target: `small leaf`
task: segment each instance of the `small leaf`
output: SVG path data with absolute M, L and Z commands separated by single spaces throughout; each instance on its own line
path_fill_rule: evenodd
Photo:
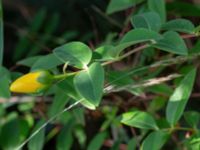
M 155 12 L 159 14 L 162 21 L 163 24 L 166 20 L 166 16 L 165 1 L 163 0 L 148 0 L 148 7 L 150 10 Z
M 146 13 L 135 15 L 132 17 L 131 22 L 135 29 L 136 28 L 144 28 L 155 31 L 159 31 L 161 27 L 161 20 L 159 15 L 155 12 L 146 12 Z
M 183 55 L 187 55 L 188 53 L 188 51 L 184 41 L 179 35 L 179 34 L 173 31 L 167 31 L 169 32 L 165 32 L 163 36 L 164 36 L 164 38 L 160 40 L 156 41 L 158 42 L 152 45 L 152 46 L 159 49 L 169 52 L 176 54 Z
M 178 87 L 176 88 L 174 92 L 171 96 L 168 102 L 166 112 L 166 116 L 168 121 L 171 125 L 175 125 L 182 115 L 185 108 L 187 102 L 189 98 L 193 88 L 193 86 L 195 79 L 196 73 L 196 69 L 194 69 L 188 73 L 180 83 Z
M 193 24 L 189 20 L 183 19 L 174 19 L 176 20 L 172 20 L 162 25 L 162 30 L 168 30 L 181 32 L 188 33 L 194 33 L 195 28 Z
M 100 150 L 100 149 L 103 144 L 103 143 L 107 136 L 107 133 L 105 132 L 100 132 L 102 133 L 98 133 L 92 140 L 89 144 L 89 147 L 88 145 L 87 150 Z
M 152 116 L 145 112 L 139 111 L 132 111 L 130 112 L 129 112 L 122 114 L 121 123 L 126 124 L 126 125 L 138 128 L 145 129 L 155 129 L 157 130 L 158 128 L 155 121 Z
M 143 42 L 147 42 L 149 41 L 162 39 L 162 36 L 159 34 L 153 31 L 152 31 L 145 29 L 134 29 L 125 34 L 121 41 L 120 41 L 119 45 L 114 48 L 116 50 L 112 52 L 116 53 L 112 55 L 114 56 L 118 56 L 123 49 L 124 51 L 124 49 L 129 47 L 135 44 L 141 43 Z
M 133 6 L 145 0 L 127 0 L 129 1 L 125 0 L 110 0 L 110 2 L 107 8 L 107 14 L 111 14 L 115 12 L 123 10 Z
M 65 63 L 68 62 L 68 64 L 81 69 L 86 67 L 90 61 L 92 57 L 92 52 L 90 48 L 86 45 L 80 42 L 71 42 L 59 47 L 55 48 L 53 52 L 61 61 Z
M 44 128 L 42 129 L 32 138 L 31 139 L 28 143 L 28 149 L 31 150 L 42 150 L 43 148 L 45 136 L 45 130 Z M 33 130 L 33 132 L 35 131 L 43 125 L 44 121 L 39 121 L 41 122 L 38 122 Z
M 74 81 L 75 87 L 78 93 L 91 103 L 95 105 L 96 106 L 98 106 L 102 97 L 103 92 L 104 76 L 104 70 L 102 66 L 98 63 L 92 63 L 94 64 L 90 65 L 88 69 L 83 71 L 79 73 L 75 76 Z
M 63 64 L 63 62 L 57 58 L 54 54 L 49 54 L 44 56 L 43 56 L 38 59 L 33 65 L 31 69 L 32 70 L 38 70 L 42 69 L 47 70 L 57 67 L 59 65 Z
M 98 47 L 94 52 L 94 56 L 95 54 L 97 58 L 94 58 L 101 61 L 105 61 L 114 59 L 114 57 L 112 56 L 114 48 L 114 46 L 110 45 L 104 45 L 100 47 Z
M 166 132 L 162 131 L 155 131 L 151 133 L 145 138 L 145 139 L 142 144 L 141 149 L 142 150 L 149 150 L 150 147 L 151 149 L 152 150 L 160 150 L 164 144 L 167 140 L 169 136 L 170 135 Z

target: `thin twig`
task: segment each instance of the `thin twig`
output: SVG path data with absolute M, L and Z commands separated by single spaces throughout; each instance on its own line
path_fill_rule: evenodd
M 138 52 L 139 51 L 148 47 L 150 45 L 146 44 L 144 45 L 142 45 L 138 47 L 131 50 L 118 58 L 107 62 L 102 63 L 102 66 L 105 66 L 110 64 L 121 60 L 133 54 L 134 53 Z
M 147 80 L 145 81 L 140 82 L 142 83 L 136 83 L 124 86 L 119 88 L 115 88 L 115 86 L 111 86 L 113 85 L 107 87 L 104 91 L 105 91 L 105 93 L 117 92 L 129 89 L 132 89 L 142 87 L 147 87 L 163 83 L 164 82 L 172 80 L 181 76 L 180 74 L 172 74 L 170 75 L 169 75 L 165 77 L 156 78 Z

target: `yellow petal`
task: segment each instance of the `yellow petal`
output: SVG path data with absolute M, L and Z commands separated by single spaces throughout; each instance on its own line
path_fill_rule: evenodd
M 42 74 L 41 73 L 39 70 L 38 72 L 34 72 L 26 74 L 23 76 L 19 78 L 12 83 L 10 87 L 10 91 L 18 93 L 33 93 L 37 92 L 37 91 L 45 86 L 46 85 L 44 85 L 37 81 L 38 77 Z

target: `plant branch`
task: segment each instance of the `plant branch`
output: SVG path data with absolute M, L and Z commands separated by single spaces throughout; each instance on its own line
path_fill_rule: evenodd
M 121 60 L 139 51 L 149 47 L 151 45 L 145 44 L 142 45 L 131 50 L 118 58 L 115 59 L 107 62 L 102 63 L 102 66 L 105 66 Z M 186 39 L 196 37 L 198 36 L 194 34 L 184 34 L 180 36 L 184 39 Z
M 144 45 L 142 45 L 136 48 L 131 50 L 131 51 L 128 52 L 116 59 L 106 62 L 102 63 L 102 66 L 105 66 L 110 64 L 121 60 L 133 54 L 134 53 L 138 52 L 139 51 L 148 47 L 150 46 L 147 44 Z
M 115 86 L 109 86 L 104 90 L 106 93 L 117 92 L 129 89 L 133 89 L 143 87 L 147 87 L 163 83 L 164 82 L 166 82 L 172 80 L 176 78 L 181 77 L 181 75 L 179 74 L 172 74 L 170 75 L 169 75 L 165 77 L 156 78 L 143 81 L 139 83 L 136 83 L 128 85 L 118 88 L 115 89 Z

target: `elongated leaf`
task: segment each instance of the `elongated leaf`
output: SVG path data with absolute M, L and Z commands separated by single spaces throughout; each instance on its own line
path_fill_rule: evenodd
M 56 114 L 63 110 L 65 106 L 67 103 L 68 101 L 69 103 L 69 98 L 66 93 L 61 90 L 62 89 L 57 88 L 56 91 L 55 98 L 54 96 L 53 102 L 48 110 L 48 116 L 51 117 Z M 65 86 L 67 86 L 66 84 Z
M 127 146 L 127 150 L 135 150 L 136 148 L 136 142 L 135 138 L 133 138 L 128 142 Z
M 182 115 L 185 108 L 187 102 L 190 96 L 191 92 L 192 91 L 195 78 L 196 74 L 196 69 L 194 69 L 188 73 L 181 82 L 179 86 L 176 88 L 174 92 L 171 96 L 167 105 L 166 114 L 167 119 L 170 124 L 172 125 L 176 124 L 178 120 L 179 120 Z
M 41 42 L 39 43 L 43 45 L 48 45 L 47 43 L 52 37 L 51 38 L 51 34 L 52 36 L 55 31 L 59 23 L 59 15 L 56 13 L 54 13 L 50 19 L 49 17 L 49 22 L 48 20 L 45 24 L 44 34 L 43 32 L 40 36 L 38 36 L 39 39 L 37 40 Z M 29 51 L 27 55 L 28 56 L 32 56 L 36 54 L 41 51 L 41 46 L 37 45 L 34 45 Z
M 54 68 L 58 66 L 59 65 L 63 64 L 64 63 L 53 54 L 49 54 L 44 56 L 43 56 L 38 59 L 33 65 L 31 69 L 32 70 L 44 69 L 46 70 Z
M 3 11 L 2 4 L 2 0 L 0 2 L 0 66 L 2 66 L 3 60 L 3 55 L 4 51 L 3 53 L 4 47 L 4 33 L 3 29 L 4 31 L 3 26 Z
M 163 0 L 158 0 L 160 1 L 156 0 L 148 0 L 148 7 L 150 10 L 155 12 L 159 14 L 161 19 L 163 23 L 166 21 L 166 14 L 165 1 Z
M 145 13 L 139 14 L 132 17 L 131 22 L 135 29 L 136 28 L 144 28 L 155 31 L 159 31 L 161 27 L 161 20 L 159 15 L 155 12 L 147 12 Z
M 10 120 L 4 124 L 1 128 L 0 139 L 0 143 L 1 149 L 6 150 L 13 150 L 17 148 L 19 146 L 20 142 L 20 126 L 18 118 L 12 118 L 14 119 Z
M 152 150 L 160 150 L 166 141 L 169 136 L 170 135 L 166 132 L 162 131 L 155 131 L 151 133 L 145 138 L 145 139 L 142 144 L 141 149 L 142 150 L 149 150 L 150 147 L 151 149 Z
M 4 77 L 0 77 L 0 98 L 10 98 L 11 94 L 9 89 L 10 79 L 6 76 L 2 76 Z
M 22 66 L 32 67 L 35 62 L 36 64 L 37 59 L 38 61 L 40 57 L 41 58 L 44 56 L 32 56 L 34 57 L 29 57 L 21 60 L 16 63 L 19 65 L 24 65 Z
M 16 46 L 15 53 L 13 56 L 13 59 L 16 60 L 20 58 L 25 54 L 28 49 L 32 47 L 31 40 L 28 40 L 30 39 L 26 37 L 31 34 L 32 35 L 34 34 L 35 35 L 41 27 L 43 23 L 46 16 L 47 11 L 45 10 L 47 9 L 41 8 L 34 17 L 32 21 L 31 20 L 30 25 L 28 29 L 29 32 L 26 34 L 20 35 L 20 37 L 19 41 Z
M 194 25 L 189 20 L 183 19 L 174 19 L 176 20 L 172 20 L 162 25 L 162 30 L 169 30 L 182 32 L 187 33 L 194 33 L 194 29 L 195 29 Z
M 90 61 L 92 57 L 92 53 L 90 48 L 86 45 L 80 42 L 71 42 L 59 47 L 55 48 L 53 52 L 59 59 L 65 63 L 68 62 L 70 66 L 71 65 L 74 66 L 78 68 L 85 68 L 88 64 Z
M 61 131 L 57 138 L 56 147 L 57 150 L 70 150 L 72 146 L 73 142 L 73 138 L 72 134 L 73 124 L 74 123 L 72 119 L 69 123 L 70 124 L 65 125 L 63 129 Z
M 162 39 L 162 36 L 159 34 L 153 31 L 151 31 L 147 29 L 134 29 L 125 34 L 121 41 L 120 41 L 119 45 L 114 48 L 115 50 L 114 54 L 112 55 L 118 56 L 122 50 L 123 50 L 128 47 L 133 45 L 136 44 L 144 42 L 148 42 L 149 41 Z
M 129 126 L 135 127 L 143 129 L 158 129 L 158 128 L 155 121 L 152 116 L 145 112 L 139 111 L 133 111 L 129 112 L 122 114 L 121 123 L 125 124 Z
M 100 149 L 103 144 L 103 143 L 107 136 L 107 133 L 105 132 L 100 132 L 102 133 L 98 133 L 92 140 L 89 144 L 89 147 L 88 145 L 87 150 L 100 150 Z
M 98 106 L 100 102 L 103 93 L 104 75 L 104 70 L 102 66 L 98 63 L 93 63 L 88 69 L 79 73 L 75 76 L 74 81 L 75 87 L 78 93 L 87 100 L 91 103 L 95 105 L 96 106 Z
M 165 32 L 163 36 L 164 36 L 164 38 L 160 40 L 157 41 L 157 43 L 152 45 L 153 47 L 169 52 L 176 54 L 183 55 L 187 55 L 188 53 L 188 51 L 184 41 L 183 40 L 179 35 L 179 34 L 173 31 L 167 31 L 169 32 Z
M 198 16 L 196 17 L 200 16 L 200 5 L 198 4 L 193 4 L 188 2 L 180 1 L 172 1 L 174 2 L 167 3 L 167 10 L 170 12 L 174 12 L 172 13 L 176 15 L 187 16 Z
M 45 130 L 44 128 L 42 129 L 29 141 L 28 145 L 28 149 L 31 150 L 41 150 L 43 149 L 45 134 Z M 37 129 L 41 127 L 41 126 L 44 122 L 45 121 L 42 121 L 38 122 L 33 130 L 33 132 L 37 130 Z
M 110 0 L 110 2 L 107 8 L 107 14 L 111 14 L 115 12 L 123 10 L 133 6 L 145 0 L 127 0 L 129 1 L 125 0 Z
M 10 98 L 11 94 L 9 88 L 9 86 L 11 81 L 10 77 L 11 78 L 10 72 L 5 68 L 0 66 L 0 98 Z

